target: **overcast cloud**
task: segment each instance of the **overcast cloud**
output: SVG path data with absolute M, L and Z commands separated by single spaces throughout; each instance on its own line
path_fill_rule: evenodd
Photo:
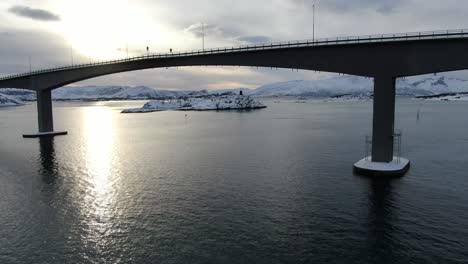
M 15 5 L 8 9 L 9 12 L 21 17 L 29 18 L 34 20 L 45 21 L 59 21 L 60 17 L 46 10 L 40 9 L 36 9 L 25 6 Z
M 159 26 L 167 29 L 171 38 L 162 38 L 153 43 L 137 40 L 129 44 L 129 55 L 137 55 L 145 52 L 146 46 L 151 46 L 151 51 L 182 50 L 201 49 L 202 22 L 205 26 L 205 44 L 207 48 L 286 40 L 312 39 L 312 7 L 314 3 L 316 8 L 315 29 L 315 37 L 326 37 L 449 29 L 468 28 L 466 13 L 468 9 L 468 1 L 460 0 L 320 0 L 315 1 L 305 0 L 237 0 L 196 1 L 190 0 L 169 1 L 155 0 L 139 0 L 133 1 L 114 0 L 109 2 L 108 10 L 102 10 L 102 15 L 113 9 L 112 3 L 128 3 L 128 18 L 122 17 L 128 22 L 146 16 L 148 21 L 133 28 L 152 34 Z M 76 62 L 88 62 L 93 59 L 77 52 L 70 54 L 72 43 L 55 28 L 65 27 L 70 18 L 52 3 L 59 3 L 59 0 L 34 0 L 34 6 L 18 6 L 15 0 L 3 0 L 0 4 L 0 75 L 26 71 L 29 67 L 28 57 L 32 56 L 32 65 L 34 69 L 70 63 L 72 55 Z M 251 88 L 273 82 L 300 79 L 311 79 L 327 77 L 329 73 L 317 73 L 305 71 L 278 70 L 274 69 L 190 67 L 175 69 L 158 69 L 117 74 L 85 81 L 79 84 L 114 85 L 144 85 L 166 89 L 212 89 L 238 86 Z M 119 50 L 124 51 L 125 43 L 119 46 Z M 81 16 L 85 21 L 88 15 L 84 12 Z M 467 75 L 465 71 L 451 74 Z M 36 21 L 46 21 L 50 23 L 32 23 Z M 90 24 L 99 27 L 101 23 Z M 103 34 L 112 34 L 103 30 Z

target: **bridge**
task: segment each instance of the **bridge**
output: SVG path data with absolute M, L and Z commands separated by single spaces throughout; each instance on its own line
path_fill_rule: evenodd
M 154 68 L 161 68 L 185 66 L 245 66 L 299 69 L 340 73 L 374 78 L 373 127 L 371 162 L 361 161 L 355 164 L 355 169 L 359 172 L 366 173 L 371 172 L 403 174 L 409 169 L 409 159 L 395 167 L 393 154 L 396 78 L 424 74 L 468 69 L 468 30 L 447 30 L 439 31 L 345 37 L 251 45 L 159 54 L 154 54 L 123 59 L 40 70 L 0 78 L 0 88 L 16 88 L 34 90 L 37 94 L 37 103 L 39 135 L 53 135 L 53 120 L 51 90 L 80 81 L 101 76 L 123 72 Z

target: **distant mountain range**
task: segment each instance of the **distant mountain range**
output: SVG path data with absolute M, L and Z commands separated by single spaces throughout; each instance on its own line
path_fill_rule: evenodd
M 14 106 L 23 105 L 23 103 L 22 101 L 10 96 L 2 94 L 0 94 L 0 106 Z
M 210 91 L 191 91 L 159 90 L 144 86 L 131 87 L 127 86 L 97 86 L 75 87 L 65 87 L 54 90 L 53 95 L 54 100 L 124 100 L 169 99 L 183 97 L 201 97 L 212 94 L 220 94 L 233 93 L 238 94 L 241 89 L 245 94 L 257 97 L 277 97 L 290 96 L 303 97 L 307 96 L 316 97 L 332 97 L 346 95 L 371 95 L 373 91 L 373 80 L 368 78 L 353 76 L 340 76 L 332 78 L 319 80 L 300 80 L 276 83 L 265 85 L 252 90 L 244 88 L 218 90 Z M 463 79 L 451 78 L 443 76 L 436 76 L 427 78 L 413 79 L 397 79 L 397 95 L 420 96 L 433 95 L 447 93 L 455 93 L 468 92 L 468 81 Z M 11 99 L 16 99 L 24 101 L 31 101 L 35 100 L 35 93 L 31 91 L 15 89 L 0 89 L 0 95 L 6 96 Z
M 271 84 L 259 87 L 252 91 L 251 95 L 261 97 L 296 96 L 328 97 L 337 96 L 348 94 L 353 95 L 373 93 L 373 80 L 365 77 L 349 76 L 339 76 L 334 78 L 319 80 L 306 80 L 291 81 Z M 396 84 L 397 88 L 396 91 L 398 95 L 408 95 L 413 96 L 430 95 L 446 93 L 468 92 L 468 81 L 454 78 L 449 78 L 442 76 L 441 77 L 425 78 L 417 80 L 405 79 L 401 78 L 397 80 Z

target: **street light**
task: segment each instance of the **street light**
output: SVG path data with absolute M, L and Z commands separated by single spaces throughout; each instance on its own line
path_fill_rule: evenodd
M 204 22 L 202 22 L 202 48 L 204 52 L 205 49 L 205 35 Z
M 73 48 L 71 45 L 70 50 L 71 63 L 72 67 L 74 63 L 73 58 Z
M 126 52 L 127 60 L 129 58 L 128 49 L 128 42 L 126 42 Z
M 315 40 L 315 2 L 312 7 L 313 7 L 313 43 Z

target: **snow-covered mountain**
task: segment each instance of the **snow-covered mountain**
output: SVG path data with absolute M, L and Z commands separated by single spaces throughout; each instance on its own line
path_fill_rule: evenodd
M 143 86 L 132 87 L 128 86 L 85 86 L 81 87 L 78 86 L 74 87 L 64 87 L 56 89 L 52 91 L 52 96 L 54 100 L 120 100 L 171 99 L 175 99 L 181 97 L 201 97 L 211 95 L 232 93 L 239 94 L 240 89 L 247 95 L 251 90 L 245 88 L 227 89 L 211 91 L 203 90 L 196 91 L 182 90 L 178 91 L 170 90 L 157 90 L 149 87 Z M 9 96 L 25 101 L 32 101 L 36 100 L 36 93 L 33 91 L 20 89 L 9 88 L 5 89 L 0 89 L 0 93 Z
M 182 92 L 178 91 L 158 90 L 143 86 L 132 87 L 128 86 L 86 86 L 82 87 L 64 87 L 56 89 L 52 91 L 52 96 L 54 100 L 126 100 L 131 99 L 135 100 L 140 99 L 161 99 L 177 97 L 181 94 L 186 94 L 190 92 L 186 91 Z M 36 95 L 34 91 L 9 88 L 7 89 L 0 89 L 0 94 L 6 95 L 25 101 L 32 101 L 36 100 Z
M 111 86 L 107 87 L 91 86 L 85 87 L 65 87 L 57 89 L 52 92 L 52 97 L 56 100 L 109 100 L 113 99 L 117 100 L 134 99 L 151 99 L 170 98 L 177 95 L 177 92 L 164 90 L 157 90 L 144 86 L 131 87 L 127 86 Z
M 363 93 L 372 91 L 372 80 L 360 77 L 349 76 L 343 77 L 342 76 L 333 78 L 320 80 L 300 80 L 275 83 L 262 86 L 254 90 L 252 94 L 253 96 L 262 97 L 285 96 L 305 96 L 326 97 L 347 94 L 352 94 Z
M 32 101 L 36 100 L 36 93 L 33 91 L 21 89 L 7 88 L 5 89 L 0 89 L 0 95 L 2 95 L 17 99 L 17 100 L 26 101 Z
M 333 78 L 320 80 L 302 80 L 277 83 L 262 86 L 253 91 L 252 95 L 259 97 L 297 96 L 305 96 L 324 97 L 337 96 L 347 94 L 364 94 L 373 92 L 373 80 L 369 78 L 353 76 L 341 76 Z M 440 77 L 432 77 L 420 79 L 413 78 L 409 79 L 398 78 L 396 83 L 398 95 L 414 95 L 412 96 L 439 94 L 453 92 L 468 92 L 468 81 L 460 79 L 452 78 L 442 76 Z
M 144 86 L 131 87 L 127 86 L 96 86 L 74 87 L 65 87 L 53 90 L 52 94 L 53 100 L 128 100 L 143 99 L 173 99 L 191 97 L 202 97 L 217 94 L 238 94 L 241 89 L 245 95 L 257 97 L 302 96 L 327 97 L 346 95 L 359 95 L 372 94 L 373 90 L 373 80 L 369 78 L 353 76 L 339 76 L 333 78 L 318 80 L 302 80 L 277 83 L 265 85 L 253 90 L 244 88 L 228 89 L 209 91 L 205 90 L 197 91 L 191 91 L 187 90 L 183 91 L 158 90 Z M 468 81 L 466 80 L 441 76 L 427 77 L 401 78 L 397 79 L 397 94 L 415 96 L 441 94 L 446 93 L 453 93 L 468 92 Z M 15 89 L 0 89 L 0 93 L 23 101 L 34 101 L 36 96 L 34 91 Z
M 407 89 L 413 89 L 417 91 L 425 91 L 431 94 L 453 93 L 468 92 L 468 81 L 463 79 L 455 78 L 451 78 L 440 76 L 441 77 L 436 77 L 420 79 L 409 83 L 410 85 Z M 405 87 L 402 85 L 400 85 L 400 89 L 403 89 Z M 408 79 L 404 79 L 401 81 L 405 81 Z M 398 88 L 398 81 L 397 86 Z
M 0 94 L 0 107 L 3 106 L 17 106 L 25 104 L 22 101 L 10 96 L 2 94 Z

